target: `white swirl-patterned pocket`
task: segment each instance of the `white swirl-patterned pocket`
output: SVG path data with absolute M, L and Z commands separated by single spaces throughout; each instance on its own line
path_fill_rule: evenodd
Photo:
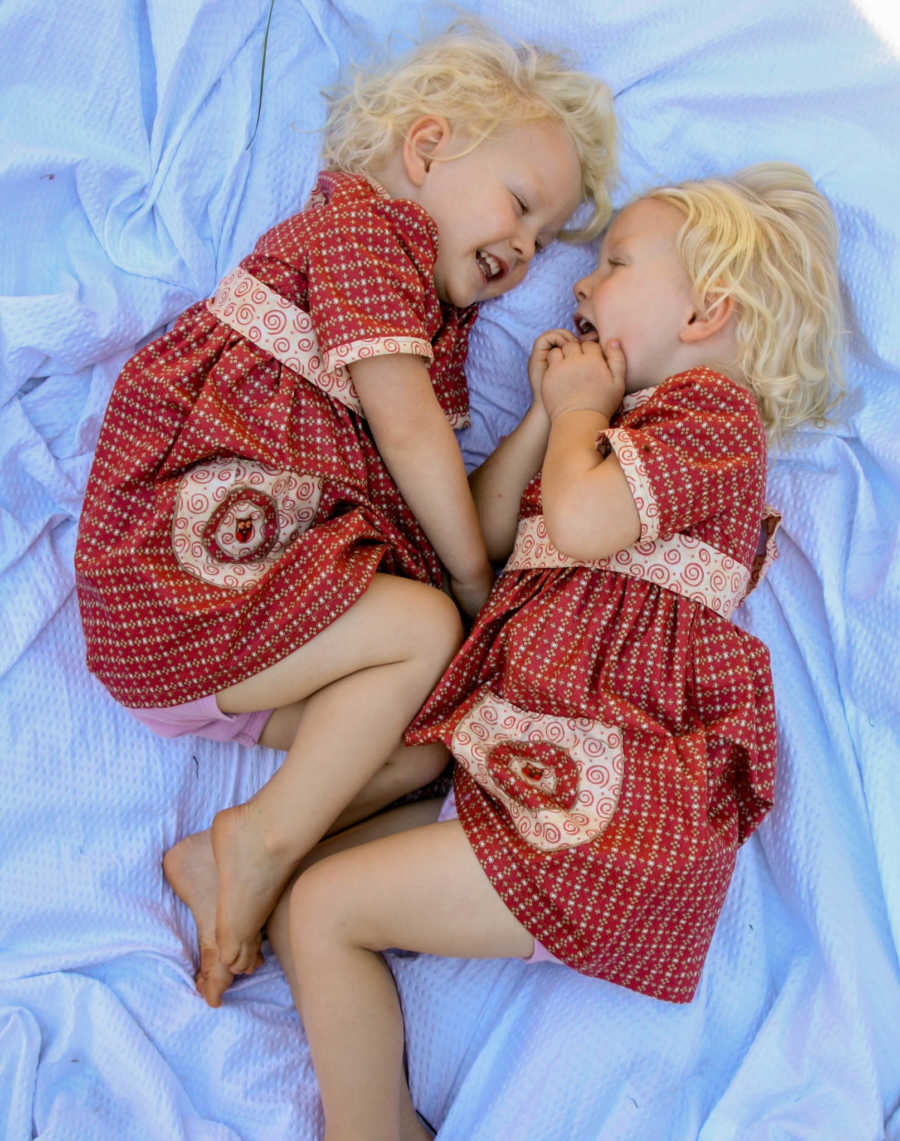
M 216 586 L 233 590 L 249 590 L 279 560 L 294 537 L 308 529 L 315 517 L 321 495 L 322 480 L 317 477 L 278 470 L 260 462 L 230 456 L 199 464 L 189 470 L 177 484 L 172 525 L 172 546 L 176 558 L 186 571 Z
M 451 746 L 455 758 L 486 791 L 505 807 L 518 834 L 530 845 L 541 850 L 554 850 L 583 845 L 603 833 L 616 809 L 625 772 L 621 729 L 587 718 L 570 718 L 528 712 L 487 690 L 456 725 Z

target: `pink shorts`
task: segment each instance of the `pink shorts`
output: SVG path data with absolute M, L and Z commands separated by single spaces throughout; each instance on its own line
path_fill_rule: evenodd
M 561 961 L 536 939 L 533 939 L 534 943 L 532 954 L 521 961 L 529 964 L 541 962 L 548 962 L 561 963 Z M 442 805 L 437 822 L 441 822 L 458 818 L 454 791 L 452 785 Z
M 255 746 L 272 711 L 268 710 L 237 714 L 226 714 L 218 708 L 215 693 L 192 701 L 170 707 L 148 708 L 125 707 L 132 715 L 158 735 L 168 738 L 187 736 L 199 736 L 219 741 L 233 741 L 246 746 Z

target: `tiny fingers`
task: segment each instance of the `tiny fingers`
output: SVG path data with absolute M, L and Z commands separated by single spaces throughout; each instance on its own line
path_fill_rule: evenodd
M 554 348 L 559 348 L 571 341 L 576 339 L 572 333 L 567 330 L 561 329 L 553 329 L 546 332 L 537 338 L 534 347 L 534 351 L 540 353 L 547 353 Z
M 619 340 L 609 340 L 604 347 L 604 353 L 610 372 L 615 380 L 624 383 L 627 368 L 624 354 Z
M 598 343 L 594 341 L 576 341 L 572 349 L 574 356 L 576 352 L 588 357 L 594 357 L 602 355 L 602 351 Z
M 554 359 L 559 360 L 563 359 L 570 360 L 585 358 L 602 358 L 602 351 L 597 343 L 588 341 L 582 342 L 576 338 L 553 350 L 559 354 Z

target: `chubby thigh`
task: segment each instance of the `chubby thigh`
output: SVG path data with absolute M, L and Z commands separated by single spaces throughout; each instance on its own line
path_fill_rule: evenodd
M 398 735 L 435 683 L 461 641 L 461 625 L 455 605 L 444 592 L 417 581 L 379 572 L 356 602 L 310 640 L 268 668 L 216 693 L 219 708 L 229 714 L 284 707 L 303 699 L 341 679 L 382 666 L 404 662 L 414 664 L 421 692 L 412 693 L 409 684 L 404 685 L 396 703 L 410 706 L 398 714 Z

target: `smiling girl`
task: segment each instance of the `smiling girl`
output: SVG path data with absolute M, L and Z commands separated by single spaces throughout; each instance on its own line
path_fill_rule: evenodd
M 774 556 L 772 514 L 765 507 L 766 440 L 823 415 L 840 385 L 840 309 L 834 216 L 806 173 L 788 164 L 767 164 L 733 177 L 658 189 L 621 210 L 604 238 L 596 270 L 575 284 L 577 335 L 556 329 L 538 339 L 529 364 L 535 401 L 523 421 L 471 478 L 491 557 L 507 561 L 469 636 L 405 736 L 409 744 L 445 743 L 455 756 L 454 791 L 448 802 L 408 805 L 322 843 L 276 910 L 267 928 L 301 1011 L 322 1093 L 328 1138 L 424 1139 L 404 1078 L 402 1017 L 390 972 L 378 952 L 391 947 L 450 956 L 506 957 L 565 966 L 666 1001 L 692 999 L 740 847 L 773 803 L 776 746 L 772 680 L 765 645 L 728 620 Z M 756 553 L 761 529 L 768 533 L 767 552 Z
M 364 76 L 330 103 L 322 172 L 303 211 L 269 230 L 208 301 L 198 302 L 124 367 L 109 401 L 80 522 L 75 565 L 89 667 L 122 705 L 165 737 L 194 734 L 287 750 L 283 766 L 249 802 L 219 811 L 210 831 L 186 838 L 166 854 L 165 873 L 196 918 L 201 947 L 200 990 L 215 1004 L 225 972 L 252 971 L 259 960 L 260 928 L 298 859 L 338 820 L 357 819 L 433 778 L 447 762 L 443 746 L 404 749 L 400 735 L 459 645 L 460 619 L 444 583 L 470 615 L 486 600 L 493 576 L 453 430 L 467 422 L 468 404 L 463 365 L 478 302 L 503 294 L 524 279 L 536 249 L 552 241 L 583 199 L 593 207 L 582 236 L 598 231 L 609 213 L 606 181 L 612 170 L 613 117 L 607 88 L 534 47 L 513 47 L 479 27 L 452 30 L 384 71 Z

